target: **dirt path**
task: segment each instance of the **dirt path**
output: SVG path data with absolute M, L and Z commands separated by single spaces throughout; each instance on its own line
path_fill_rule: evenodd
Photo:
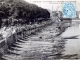
M 61 36 L 59 36 L 55 37 L 56 34 L 60 32 L 58 30 L 55 25 L 55 28 L 54 25 L 56 24 L 52 24 L 52 25 L 47 27 L 43 29 L 39 32 L 34 35 L 28 36 L 29 37 L 25 36 L 25 38 L 23 38 L 17 40 L 22 42 L 17 42 L 11 47 L 12 48 L 7 50 L 11 53 L 9 53 L 4 55 L 3 58 L 7 60 L 51 60 L 56 58 L 60 58 L 61 52 L 65 50 L 62 49 L 64 48 L 65 40 L 62 39 Z

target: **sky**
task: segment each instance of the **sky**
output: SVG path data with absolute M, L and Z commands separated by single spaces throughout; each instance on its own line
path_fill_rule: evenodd
M 78 0 L 24 0 L 27 2 L 38 5 L 40 7 L 54 11 L 58 10 L 56 11 L 62 11 L 62 5 L 63 7 L 62 2 L 65 1 L 74 1 L 76 6 L 76 10 L 79 11 L 80 11 L 80 6 L 79 8 L 80 4 L 80 1 Z

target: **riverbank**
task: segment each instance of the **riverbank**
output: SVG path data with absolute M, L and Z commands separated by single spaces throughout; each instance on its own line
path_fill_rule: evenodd
M 18 26 L 18 27 L 13 27 L 11 28 L 11 27 L 3 28 L 3 29 L 1 29 L 2 31 L 1 33 L 3 33 L 4 32 L 4 34 L 2 35 L 2 37 L 5 37 L 2 40 L 0 40 L 0 53 L 1 53 L 1 56 L 0 57 L 2 56 L 2 53 L 4 55 L 6 52 L 4 52 L 8 50 L 9 46 L 10 46 L 16 42 L 17 42 L 19 38 L 23 38 L 25 36 L 31 35 L 32 33 L 34 33 L 35 31 L 37 32 L 38 30 L 41 30 L 42 28 L 52 24 L 53 22 L 49 22 L 49 23 L 44 22 L 40 24 L 34 24 L 34 25 L 25 25 L 25 26 Z M 15 30 L 15 33 L 14 34 L 12 34 L 13 33 L 13 30 Z M 12 33 L 9 32 L 12 32 Z M 6 32 L 6 35 L 5 35 Z M 10 28 L 8 29 L 8 28 Z M 7 32 L 7 31 L 9 31 Z M 14 28 L 14 29 L 13 29 Z M 12 30 L 13 29 L 13 30 Z M 11 35 L 10 34 L 11 34 Z

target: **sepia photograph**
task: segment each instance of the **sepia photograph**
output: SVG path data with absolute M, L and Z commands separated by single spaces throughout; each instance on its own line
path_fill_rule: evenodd
M 80 1 L 76 0 L 0 0 L 0 60 L 79 60 L 80 58 L 80 25 Z

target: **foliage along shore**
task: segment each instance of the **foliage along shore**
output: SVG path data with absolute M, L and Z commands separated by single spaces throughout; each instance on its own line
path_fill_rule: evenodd
M 30 24 L 31 23 L 32 24 L 36 22 L 39 23 L 43 21 L 48 20 L 49 17 L 50 19 L 50 14 L 48 10 L 47 9 L 43 9 L 43 8 L 36 6 L 38 5 L 32 4 L 31 4 L 22 0 L 0 0 L 0 27 L 5 26 L 12 26 L 10 25 L 15 26 L 17 24 L 21 24 L 19 25 L 26 24 Z

